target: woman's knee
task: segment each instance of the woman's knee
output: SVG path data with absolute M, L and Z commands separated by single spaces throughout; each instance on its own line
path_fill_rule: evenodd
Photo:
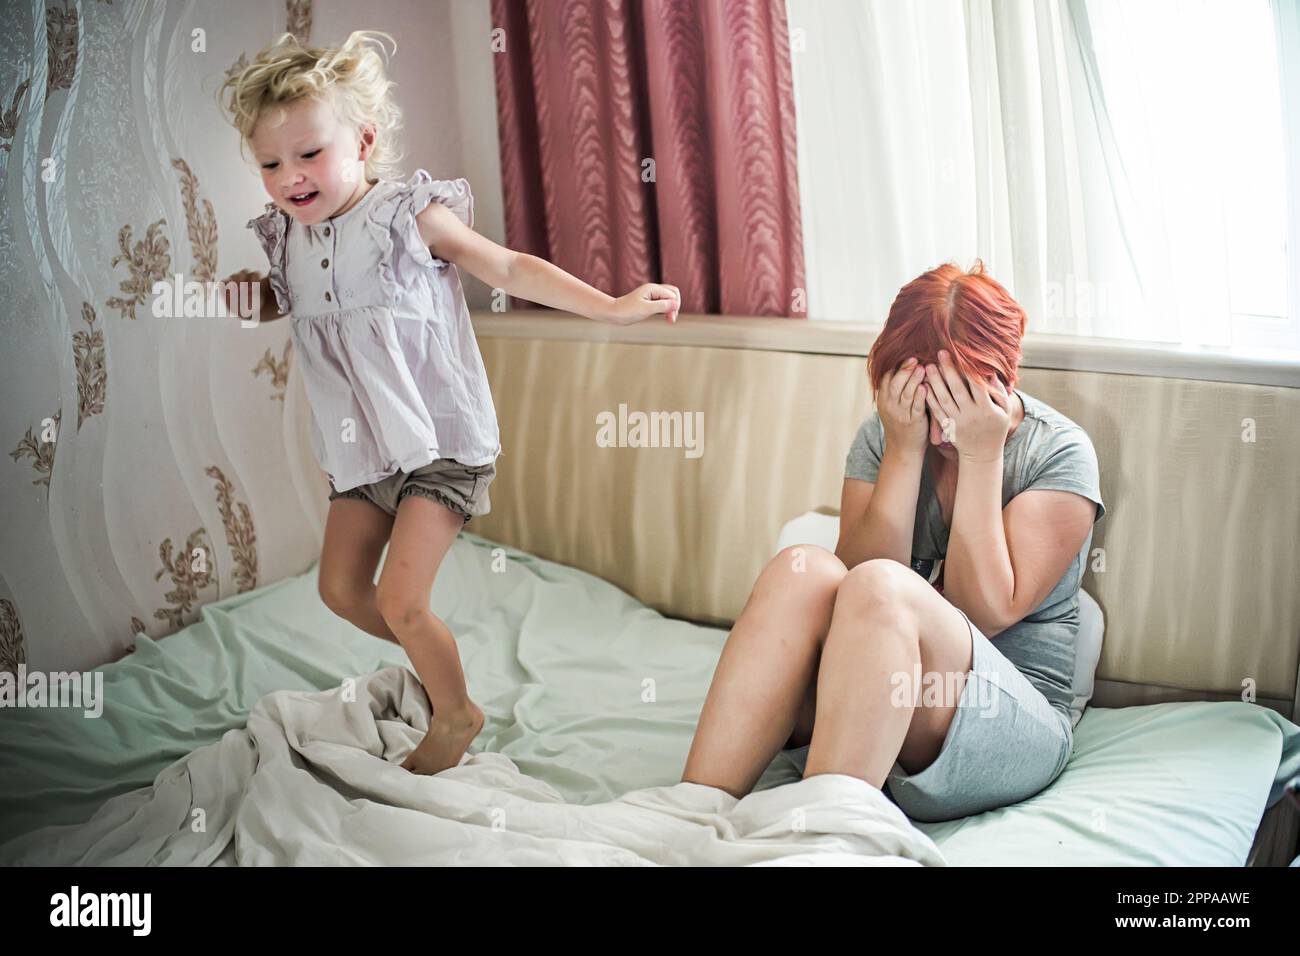
M 848 571 L 842 561 L 834 554 L 820 546 L 801 544 L 784 548 L 767 564 L 756 585 L 755 591 L 775 591 L 781 594 L 834 594 Z
M 846 573 L 839 587 L 839 593 L 844 596 L 879 601 L 901 600 L 910 597 L 911 586 L 918 577 L 911 569 L 892 559 L 878 558 L 860 563 Z
M 916 585 L 925 583 L 911 569 L 894 560 L 881 558 L 866 561 L 849 570 L 839 585 L 836 597 L 836 609 L 851 613 L 863 613 L 869 611 L 876 615 L 887 614 L 902 619 L 913 620 L 912 609 L 917 598 Z

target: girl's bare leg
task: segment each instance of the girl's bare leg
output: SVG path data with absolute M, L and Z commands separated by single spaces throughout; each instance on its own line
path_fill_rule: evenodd
M 830 552 L 808 544 L 785 549 L 764 568 L 726 643 L 707 696 L 681 780 L 720 788 L 738 798 L 748 793 L 791 735 L 815 677 L 822 643 L 829 628 L 837 590 L 847 572 L 842 562 Z
M 400 501 L 376 595 L 377 608 L 408 656 L 428 696 L 432 713 L 429 731 L 402 766 L 417 773 L 432 774 L 457 765 L 485 722 L 483 712 L 470 700 L 458 651 L 451 631 L 430 609 L 431 588 L 442 561 L 464 523 L 464 519 L 436 500 L 413 493 Z
M 319 569 L 318 590 L 323 601 L 330 610 L 372 635 L 396 642 L 396 638 L 378 610 L 376 602 L 375 572 L 395 519 L 369 501 L 340 497 L 330 502 Z
M 815 722 L 804 777 L 827 773 L 852 775 L 882 788 L 895 760 L 909 773 L 917 773 L 931 764 L 941 749 L 972 662 L 972 641 L 966 618 L 916 573 L 896 562 L 881 559 L 862 563 L 849 572 L 840 586 L 830 627 L 823 647 L 817 685 Z M 934 706 L 918 706 L 926 677 L 932 676 L 946 690 Z

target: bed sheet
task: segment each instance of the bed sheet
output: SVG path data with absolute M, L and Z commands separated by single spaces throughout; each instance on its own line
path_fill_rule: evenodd
M 464 533 L 449 552 L 435 584 L 431 605 L 455 633 L 472 695 L 488 719 L 470 752 L 502 754 L 524 776 L 542 782 L 568 804 L 602 804 L 635 790 L 677 784 L 726 631 L 666 618 L 595 576 Z M 275 691 L 323 691 L 391 667 L 410 667 L 400 647 L 366 634 L 336 617 L 320 603 L 314 567 L 300 576 L 205 606 L 197 623 L 158 642 L 139 636 L 134 653 L 104 669 L 106 709 L 97 720 L 63 709 L 9 710 L 0 755 L 0 843 L 38 827 L 85 822 L 110 798 L 147 786 L 169 765 L 245 724 L 256 702 Z M 1028 801 L 950 823 L 918 825 L 955 864 L 1238 865 L 1244 862 L 1261 814 L 1281 797 L 1281 782 L 1300 771 L 1300 728 L 1265 708 L 1243 703 L 1177 703 L 1114 710 L 1090 708 L 1076 729 L 1072 761 L 1052 787 Z M 759 781 L 759 791 L 799 779 L 793 761 L 781 753 Z

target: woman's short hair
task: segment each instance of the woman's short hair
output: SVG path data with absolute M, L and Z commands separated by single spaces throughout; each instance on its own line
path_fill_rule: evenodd
M 879 390 L 882 377 L 913 355 L 923 363 L 936 362 L 939 349 L 947 350 L 959 372 L 983 380 L 996 375 L 1008 389 L 1016 385 L 1026 318 L 1024 311 L 1004 287 L 985 272 L 983 263 L 979 258 L 968 272 L 949 262 L 928 271 L 903 286 L 892 305 L 885 326 L 869 351 L 868 366 L 873 393 Z

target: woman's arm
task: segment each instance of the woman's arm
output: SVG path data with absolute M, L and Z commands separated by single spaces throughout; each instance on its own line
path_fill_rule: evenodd
M 1085 541 L 1095 514 L 1095 506 L 1087 499 L 1071 492 L 1032 489 L 1016 496 L 1003 510 L 1000 505 L 1002 469 L 1000 460 L 995 466 L 961 464 L 944 572 L 944 596 L 963 611 L 985 636 L 990 638 L 1023 619 L 1043 602 L 1067 570 Z
M 923 367 L 910 360 L 899 368 L 882 376 L 876 404 L 885 435 L 883 452 L 875 483 L 851 478 L 845 478 L 842 494 L 840 532 L 835 553 L 848 568 L 874 558 L 890 558 L 910 567 L 914 525 L 927 438 L 928 421 L 924 408 L 926 388 L 922 381 L 926 374 Z
M 835 553 L 848 569 L 873 558 L 889 558 L 910 567 L 914 526 L 924 454 L 897 450 L 886 446 L 876 483 L 845 478 L 842 494 L 840 532 Z
M 944 596 L 967 615 L 986 637 L 990 638 L 1023 619 L 1043 601 L 1059 581 L 1083 545 L 1095 516 L 1095 505 L 1082 496 L 1069 492 L 1046 490 L 1022 492 L 1002 509 L 1003 450 L 1011 420 L 1008 397 L 999 385 L 995 392 L 974 379 L 964 379 L 941 351 L 939 368 L 928 367 L 926 380 L 931 382 L 931 413 L 951 420 L 952 440 L 960 456 L 953 514 L 944 567 Z
M 1051 490 L 1028 490 L 1014 497 L 1000 513 L 998 521 L 985 523 L 970 509 L 959 530 L 955 509 L 945 568 L 945 597 L 965 612 L 987 637 L 991 637 L 1023 619 L 1043 602 L 1065 573 L 1083 545 L 1095 517 L 1095 505 L 1085 497 L 1071 492 Z M 993 558 L 986 563 L 978 556 L 992 552 Z M 958 472 L 959 496 L 962 477 Z
M 671 322 L 675 321 L 680 305 L 680 293 L 676 286 L 648 283 L 619 298 L 612 297 L 540 258 L 510 250 L 495 243 L 468 227 L 445 205 L 433 201 L 416 217 L 421 237 L 434 255 L 463 268 L 492 287 L 502 289 L 511 295 L 597 320 L 625 325 L 661 313 Z

